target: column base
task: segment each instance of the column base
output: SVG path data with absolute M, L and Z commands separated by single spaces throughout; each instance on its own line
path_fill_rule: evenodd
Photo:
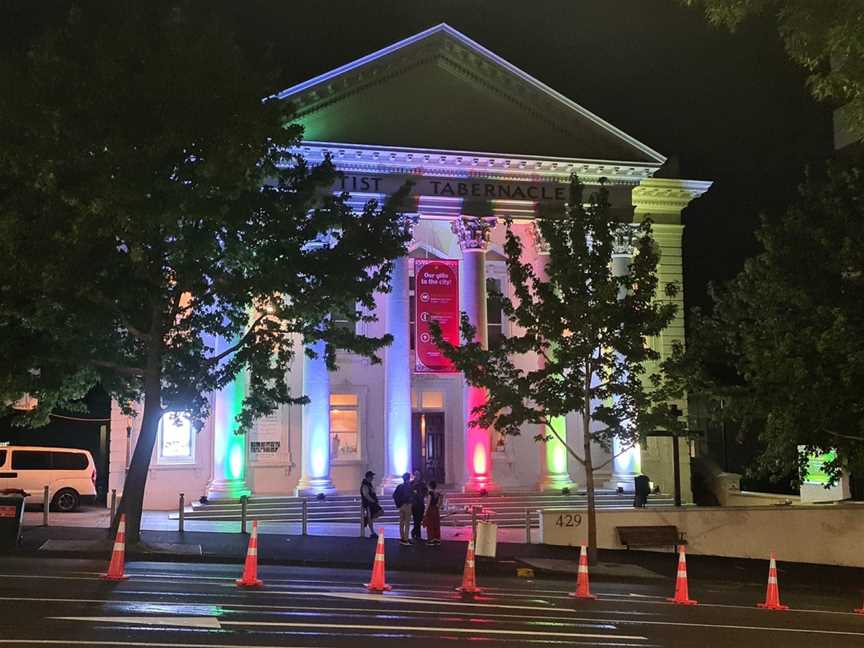
M 566 488 L 575 493 L 576 489 L 578 488 L 578 484 L 571 479 L 569 475 L 549 474 L 551 475 L 545 475 L 537 482 L 537 490 L 541 492 L 559 492 L 563 489 Z
M 381 482 L 378 489 L 380 494 L 391 495 L 399 485 L 403 483 L 402 475 L 392 475 L 394 476 L 385 477 Z
M 501 493 L 501 487 L 493 481 L 491 477 L 483 476 L 472 477 L 472 478 L 462 486 L 462 493 L 480 493 L 484 491 L 489 494 L 497 493 Z
M 332 495 L 337 492 L 330 478 L 326 477 L 324 478 L 313 478 L 301 481 L 298 485 L 296 491 L 297 496 L 313 497 L 319 495 Z
M 634 480 L 638 473 L 624 473 L 616 474 L 614 472 L 608 481 L 604 482 L 603 487 L 612 490 L 616 490 L 620 485 L 625 493 L 634 493 L 635 485 Z
M 208 500 L 238 499 L 244 496 L 251 496 L 251 491 L 246 484 L 244 479 L 234 479 L 230 480 L 214 480 L 209 483 L 207 489 L 206 496 Z

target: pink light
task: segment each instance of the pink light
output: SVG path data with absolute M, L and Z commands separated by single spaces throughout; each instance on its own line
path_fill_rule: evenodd
M 473 466 L 474 476 L 486 475 L 487 471 L 486 451 L 484 445 L 481 443 L 477 443 L 474 448 L 473 457 Z

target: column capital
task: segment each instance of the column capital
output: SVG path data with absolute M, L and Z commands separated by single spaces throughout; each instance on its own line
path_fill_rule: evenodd
M 636 229 L 637 225 L 634 224 L 626 224 L 619 229 L 613 243 L 612 257 L 633 257 L 635 250 Z
M 414 229 L 419 222 L 420 219 L 419 214 L 412 213 L 410 214 L 402 214 L 399 219 L 399 225 L 406 234 L 410 235 L 413 240 Z
M 461 248 L 463 252 L 472 251 L 486 251 L 490 237 L 490 233 L 497 223 L 496 217 L 483 217 L 463 216 L 453 220 L 451 224 L 451 229 L 458 239 Z
M 531 224 L 529 231 L 530 236 L 534 244 L 536 252 L 538 256 L 549 256 L 550 252 L 550 246 L 548 241 L 543 236 L 539 225 L 535 219 Z

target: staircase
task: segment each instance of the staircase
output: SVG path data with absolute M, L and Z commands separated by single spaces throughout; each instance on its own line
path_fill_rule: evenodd
M 528 510 L 532 526 L 539 526 L 537 510 L 547 508 L 587 508 L 587 499 L 584 492 L 567 495 L 524 492 L 481 497 L 475 494 L 466 494 L 446 491 L 445 502 L 446 510 L 442 516 L 442 526 L 469 526 L 471 522 L 471 506 L 478 506 L 489 511 L 489 519 L 503 528 L 520 528 L 525 526 L 526 509 Z M 334 495 L 322 500 L 311 498 L 307 500 L 307 518 L 309 523 L 347 523 L 360 525 L 360 500 L 358 495 Z M 286 496 L 251 496 L 247 504 L 247 518 L 265 522 L 300 522 L 302 518 L 303 498 Z M 195 504 L 192 511 L 185 513 L 185 520 L 228 521 L 239 521 L 241 516 L 241 504 L 239 500 L 221 500 L 203 504 Z M 626 509 L 632 507 L 633 494 L 618 494 L 609 490 L 597 490 L 596 495 L 597 509 Z M 398 524 L 398 515 L 390 495 L 379 498 L 384 511 L 377 524 Z M 648 506 L 670 506 L 674 503 L 671 497 L 659 494 L 649 496 Z M 177 513 L 169 517 L 176 519 Z

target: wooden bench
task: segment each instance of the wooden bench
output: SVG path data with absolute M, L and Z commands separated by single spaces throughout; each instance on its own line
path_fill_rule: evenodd
M 687 541 L 675 526 L 669 525 L 667 526 L 622 526 L 616 527 L 620 542 L 628 548 L 635 547 L 652 547 L 671 546 L 676 549 L 678 545 L 686 545 Z

